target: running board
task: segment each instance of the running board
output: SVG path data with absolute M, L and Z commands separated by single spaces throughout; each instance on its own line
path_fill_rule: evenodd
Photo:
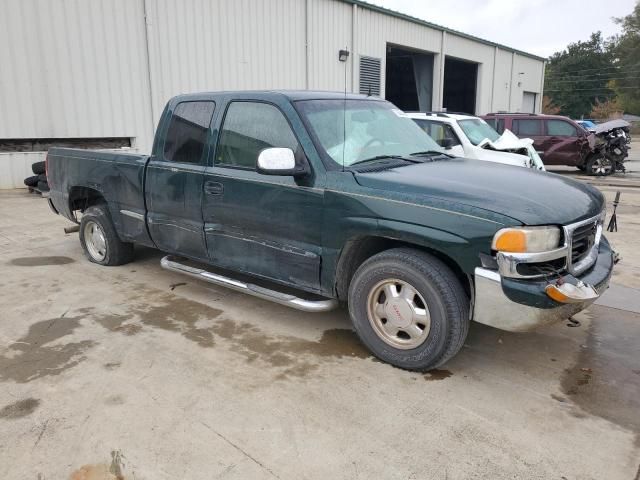
M 332 310 L 338 306 L 338 302 L 334 299 L 312 300 L 305 300 L 292 295 L 280 292 L 237 280 L 217 274 L 215 274 L 203 269 L 190 266 L 179 262 L 177 257 L 169 255 L 162 258 L 161 265 L 165 269 L 188 275 L 207 282 L 242 292 L 267 300 L 296 309 L 308 312 L 324 312 Z

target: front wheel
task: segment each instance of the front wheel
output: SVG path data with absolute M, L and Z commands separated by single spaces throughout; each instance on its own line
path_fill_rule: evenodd
M 469 300 L 460 282 L 451 269 L 435 257 L 418 250 L 399 248 L 383 252 L 370 258 L 359 267 L 354 276 L 349 289 L 349 311 L 355 329 L 360 339 L 376 357 L 399 368 L 423 371 L 439 367 L 456 355 L 463 345 L 469 327 Z
M 586 171 L 588 175 L 597 176 L 605 176 L 609 175 L 613 173 L 613 164 L 610 159 L 603 155 L 594 155 L 587 160 L 586 167 Z
M 110 266 L 121 265 L 130 262 L 133 258 L 134 248 L 132 243 L 122 242 L 118 236 L 112 221 L 106 205 L 97 205 L 88 208 L 84 213 L 80 225 L 80 241 L 86 256 L 90 261 L 101 265 Z

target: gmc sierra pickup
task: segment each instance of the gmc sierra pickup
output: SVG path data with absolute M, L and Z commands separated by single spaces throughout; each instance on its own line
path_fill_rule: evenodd
M 166 251 L 163 267 L 306 311 L 324 311 L 346 301 L 358 337 L 377 357 L 401 368 L 425 370 L 441 366 L 461 349 L 471 320 L 511 331 L 524 331 L 567 318 L 588 306 L 607 288 L 613 265 L 613 253 L 602 233 L 605 210 L 604 197 L 592 186 L 541 171 L 455 158 L 447 154 L 409 118 L 386 101 L 370 97 L 322 92 L 264 92 L 195 93 L 172 98 L 163 112 L 150 156 L 55 148 L 48 152 L 47 166 L 52 210 L 79 224 L 80 241 L 89 260 L 102 265 L 119 265 L 133 260 L 135 243 Z

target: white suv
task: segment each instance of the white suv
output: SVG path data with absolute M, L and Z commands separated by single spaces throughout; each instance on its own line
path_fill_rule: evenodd
M 545 170 L 542 160 L 532 145 L 534 140 L 528 139 L 520 139 L 508 130 L 501 135 L 480 117 L 442 112 L 436 113 L 406 113 L 405 115 L 415 121 L 436 142 L 455 156 L 519 166 L 541 170 Z

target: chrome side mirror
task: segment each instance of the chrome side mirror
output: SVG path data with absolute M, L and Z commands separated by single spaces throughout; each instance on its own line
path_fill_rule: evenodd
M 306 162 L 297 162 L 295 154 L 291 148 L 268 148 L 261 151 L 258 155 L 256 169 L 259 173 L 266 175 L 293 176 L 300 176 L 308 173 Z

